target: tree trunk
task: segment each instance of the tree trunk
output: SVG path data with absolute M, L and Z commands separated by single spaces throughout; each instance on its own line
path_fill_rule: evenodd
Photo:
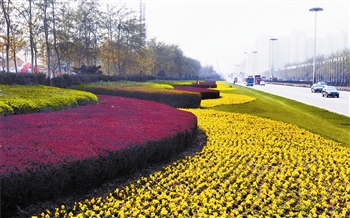
M 33 35 L 33 31 L 32 14 L 32 0 L 29 0 L 29 26 L 30 42 L 31 59 L 31 72 L 33 72 L 34 64 L 34 50 Z
M 1 3 L 3 14 L 5 18 L 6 24 L 6 28 L 7 34 L 6 32 L 7 37 L 6 42 L 6 68 L 9 73 L 10 64 L 10 60 L 9 55 L 10 51 L 10 24 L 11 26 L 9 11 L 9 7 L 10 1 L 7 2 L 7 6 L 5 9 L 5 2 L 3 1 L 1 1 Z
M 47 54 L 47 71 L 48 69 L 47 75 L 51 82 L 51 70 L 50 66 L 51 58 L 51 53 L 49 41 L 49 36 L 47 20 L 47 0 L 45 0 L 44 3 L 44 20 L 43 18 L 44 26 L 45 40 L 46 44 Z
M 13 54 L 14 60 L 15 72 L 17 73 L 18 72 L 17 69 L 17 61 L 15 60 L 17 60 L 16 56 L 16 52 L 14 49 Z
M 57 47 L 57 39 L 55 25 L 56 20 L 55 19 L 55 1 L 54 1 L 50 4 L 52 4 L 52 13 L 53 31 L 54 47 L 57 58 L 58 68 L 59 73 L 61 73 L 61 67 L 60 58 L 60 54 Z

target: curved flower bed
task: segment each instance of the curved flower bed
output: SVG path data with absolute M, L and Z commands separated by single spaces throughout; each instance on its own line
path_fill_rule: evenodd
M 199 127 L 206 131 L 208 137 L 206 146 L 197 155 L 180 160 L 147 177 L 143 177 L 131 184 L 121 189 L 117 189 L 105 197 L 100 196 L 70 205 L 64 205 L 52 211 L 43 211 L 42 216 L 48 215 L 60 217 L 68 216 L 81 217 L 292 217 L 350 217 L 350 150 L 333 141 L 324 138 L 293 125 L 245 114 L 238 114 L 222 112 L 206 109 L 190 109 L 198 118 Z
M 0 125 L 1 163 L 0 168 L 2 213 L 11 207 L 58 196 L 63 193 L 78 192 L 107 180 L 126 173 L 132 169 L 146 166 L 150 163 L 164 159 L 188 146 L 193 138 L 197 129 L 197 117 L 191 113 L 179 110 L 165 105 L 150 101 L 101 95 L 97 105 L 89 105 L 67 110 L 48 113 L 29 114 L 4 117 L 0 117 Z
M 48 112 L 66 109 L 89 104 L 96 104 L 98 101 L 97 96 L 91 93 L 77 90 L 68 89 L 64 89 L 55 87 L 39 85 L 31 86 L 9 85 L 4 85 L 0 84 L 0 115 L 14 115 L 31 113 L 44 112 Z
M 250 102 L 256 100 L 254 97 L 246 96 L 247 95 L 231 94 L 221 93 L 221 98 L 213 99 L 206 99 L 201 101 L 201 107 L 204 108 L 214 107 L 216 106 L 223 105 L 242 104 Z
M 177 108 L 199 108 L 201 100 L 201 95 L 198 93 L 180 90 L 174 90 L 144 87 L 138 86 L 129 86 L 131 87 L 123 86 L 102 86 L 100 85 L 96 86 L 92 85 L 84 86 L 84 90 L 90 92 L 97 94 L 104 95 L 123 96 L 121 97 L 135 98 L 143 100 L 148 100 L 153 101 L 171 106 Z
M 212 89 L 206 88 L 197 87 L 185 86 L 174 86 L 174 88 L 175 90 L 179 90 L 191 92 L 197 92 L 201 94 L 202 98 L 203 99 L 207 99 L 220 98 L 220 92 L 221 91 Z

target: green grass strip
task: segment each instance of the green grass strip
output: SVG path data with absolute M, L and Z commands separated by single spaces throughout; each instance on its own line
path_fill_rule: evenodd
M 350 119 L 346 116 L 330 112 L 324 109 L 304 104 L 297 101 L 288 99 L 278 96 L 242 86 L 234 85 L 231 91 L 230 89 L 221 90 L 222 93 L 228 93 L 246 95 L 257 98 L 256 100 L 245 104 L 231 105 L 222 105 L 212 108 L 216 110 L 235 113 L 243 113 L 262 117 L 293 124 L 332 140 L 340 143 L 346 147 L 350 147 Z M 229 86 L 228 82 L 226 86 Z

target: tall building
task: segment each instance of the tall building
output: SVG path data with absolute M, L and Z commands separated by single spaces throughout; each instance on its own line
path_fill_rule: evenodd
M 307 36 L 305 31 L 293 31 L 289 37 L 283 36 L 259 35 L 255 40 L 255 48 L 258 53 L 256 55 L 256 73 L 260 74 L 264 72 L 269 72 L 271 68 L 271 61 L 273 61 L 275 71 L 276 70 L 281 69 L 288 64 L 297 64 L 313 58 L 314 52 L 314 39 Z M 316 55 L 324 55 L 325 57 L 340 52 L 349 47 L 349 31 L 344 30 L 337 33 L 328 34 L 326 37 L 318 37 L 316 41 Z M 275 37 L 277 40 L 273 42 L 273 48 L 270 39 Z M 252 65 L 252 54 L 248 64 Z M 248 68 L 251 70 L 252 66 Z

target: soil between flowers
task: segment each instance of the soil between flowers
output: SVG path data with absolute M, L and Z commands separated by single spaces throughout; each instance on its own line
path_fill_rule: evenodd
M 40 216 L 41 212 L 42 212 L 48 209 L 52 210 L 63 205 L 67 207 L 73 206 L 74 202 L 81 202 L 86 199 L 90 199 L 98 197 L 105 197 L 111 192 L 112 192 L 117 188 L 122 188 L 136 181 L 141 177 L 146 177 L 150 175 L 155 172 L 162 170 L 166 166 L 178 160 L 180 160 L 187 156 L 194 156 L 196 153 L 201 151 L 203 147 L 206 143 L 207 138 L 205 134 L 202 130 L 198 129 L 196 136 L 191 145 L 186 149 L 180 153 L 165 161 L 150 165 L 145 168 L 141 169 L 136 169 L 131 173 L 125 176 L 117 178 L 103 184 L 99 187 L 95 188 L 91 190 L 87 190 L 86 193 L 79 195 L 75 195 L 43 202 L 36 202 L 29 206 L 25 208 L 18 208 L 17 212 L 8 215 L 7 217 L 18 218 L 28 218 L 32 216 Z

